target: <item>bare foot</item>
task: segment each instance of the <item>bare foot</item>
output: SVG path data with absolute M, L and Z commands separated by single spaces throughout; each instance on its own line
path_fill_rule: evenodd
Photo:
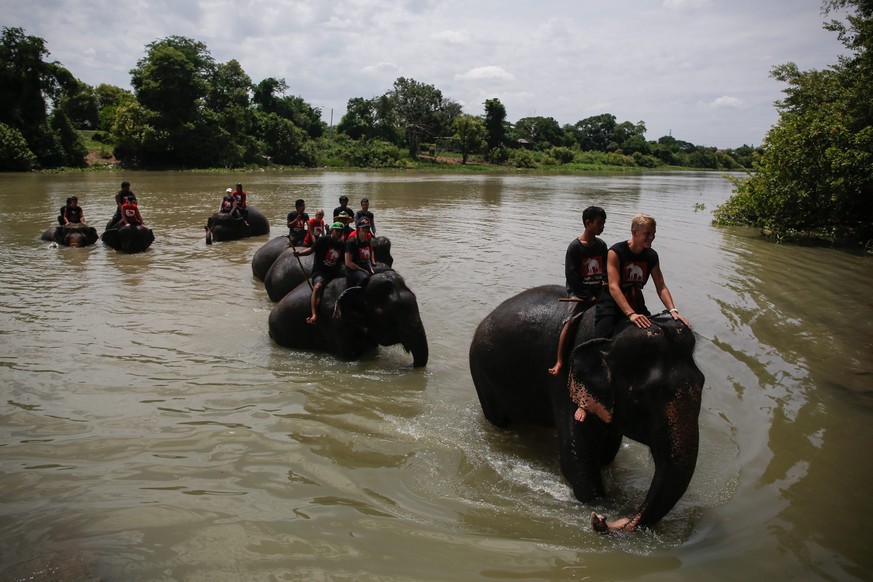
M 317 319 L 317 315 L 314 314 L 309 317 L 306 318 L 306 322 L 311 325 L 316 323 Z
M 555 376 L 559 374 L 562 368 L 562 364 L 557 362 L 554 366 L 548 369 L 549 374 Z
M 582 407 L 578 407 L 574 414 L 574 417 L 576 421 L 582 422 L 585 420 L 586 416 L 586 412 L 584 408 Z

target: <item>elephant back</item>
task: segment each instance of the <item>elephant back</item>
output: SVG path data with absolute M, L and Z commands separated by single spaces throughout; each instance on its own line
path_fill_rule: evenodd
M 248 214 L 245 219 L 232 217 L 229 213 L 223 213 L 215 212 L 207 221 L 207 227 L 211 232 L 211 240 L 217 242 L 233 240 L 268 234 L 270 230 L 269 222 L 259 210 L 253 206 L 247 206 Z
M 312 272 L 314 260 L 312 255 L 298 257 L 294 255 L 294 249 L 289 247 L 279 254 L 267 272 L 263 280 L 265 288 L 270 299 L 275 302 L 280 300 L 288 293 L 302 284 L 307 287 L 305 282 Z
M 262 281 L 265 281 L 268 272 L 270 268 L 277 259 L 289 245 L 288 237 L 283 235 L 274 238 L 259 248 L 255 253 L 252 259 L 252 268 L 253 276 Z
M 153 231 L 144 225 L 134 225 L 132 226 L 110 229 L 104 232 L 101 238 L 104 244 L 115 250 L 131 254 L 142 252 L 149 248 L 155 239 Z

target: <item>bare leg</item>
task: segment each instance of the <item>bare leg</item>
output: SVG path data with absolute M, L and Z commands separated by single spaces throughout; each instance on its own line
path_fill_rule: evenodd
M 320 298 L 321 293 L 323 289 L 323 285 L 319 283 L 315 285 L 312 291 L 310 305 L 311 303 L 311 313 L 310 317 L 307 317 L 306 321 L 308 324 L 312 324 L 316 323 L 317 319 L 317 310 Z
M 549 368 L 548 372 L 552 375 L 558 375 L 562 369 L 563 365 L 563 353 L 564 355 L 566 341 L 569 334 L 569 330 L 574 319 L 570 318 L 566 322 L 563 327 L 559 338 L 559 342 L 557 350 L 557 360 L 553 367 Z

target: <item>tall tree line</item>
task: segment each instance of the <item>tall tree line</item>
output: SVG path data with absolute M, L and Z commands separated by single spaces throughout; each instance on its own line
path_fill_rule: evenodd
M 456 150 L 465 164 L 473 155 L 492 163 L 533 167 L 539 164 L 566 164 L 580 161 L 582 152 L 601 153 L 604 163 L 653 167 L 664 164 L 710 168 L 749 167 L 757 151 L 749 145 L 732 151 L 699 146 L 667 136 L 647 142 L 645 122 L 619 121 L 608 112 L 562 126 L 552 117 L 526 117 L 510 124 L 505 106 L 496 97 L 484 101 L 484 116 L 466 115 L 460 104 L 447 97 L 435 86 L 400 76 L 389 90 L 375 98 L 349 98 L 346 113 L 332 132 L 321 119 L 321 111 L 290 92 L 286 80 L 270 77 L 254 83 L 236 60 L 218 64 L 203 43 L 183 36 L 169 36 L 146 45 L 144 54 L 130 72 L 133 92 L 105 84 L 92 87 L 77 80 L 58 63 L 45 62 L 48 53 L 43 40 L 7 27 L 0 42 L 0 152 L 0 169 L 17 170 L 83 165 L 86 151 L 75 129 L 98 130 L 94 138 L 104 141 L 122 163 L 143 168 L 200 168 L 274 164 L 293 165 L 403 166 L 417 161 L 424 150 L 433 157 L 447 150 Z

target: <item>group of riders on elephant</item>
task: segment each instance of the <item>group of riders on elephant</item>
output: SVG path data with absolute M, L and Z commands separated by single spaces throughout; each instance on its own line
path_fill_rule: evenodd
M 686 319 L 678 313 L 660 270 L 657 253 L 650 247 L 655 235 L 655 219 L 643 214 L 632 219 L 631 238 L 609 248 L 596 236 L 602 233 L 607 213 L 592 206 L 583 213 L 585 232 L 568 247 L 565 263 L 567 286 L 549 285 L 529 289 L 500 303 L 476 328 L 469 351 L 470 371 L 485 418 L 499 428 L 525 423 L 556 428 L 560 468 L 578 500 L 587 503 L 606 494 L 600 471 L 614 460 L 624 435 L 649 447 L 656 468 L 646 498 L 629 516 L 609 522 L 603 515 L 591 514 L 591 526 L 598 532 L 629 531 L 653 525 L 663 518 L 685 493 L 696 467 L 699 436 L 698 422 L 704 378 L 693 357 L 695 338 Z M 667 310 L 653 317 L 646 308 L 641 290 L 650 277 Z
M 380 346 L 400 345 L 413 356 L 413 367 L 425 366 L 428 359 L 428 345 L 415 294 L 409 289 L 401 275 L 394 270 L 389 241 L 386 237 L 372 237 L 369 224 L 365 219 L 352 230 L 344 222 L 336 221 L 331 225 L 330 232 L 321 236 L 310 247 L 296 246 L 294 235 L 276 237 L 260 248 L 252 258 L 252 274 L 262 281 L 270 299 L 276 303 L 268 319 L 269 332 L 274 341 L 285 347 L 326 351 L 344 359 L 357 359 Z
M 61 207 L 57 219 L 60 225 L 51 227 L 41 234 L 40 239 L 64 246 L 79 247 L 92 245 L 100 238 L 108 247 L 127 253 L 137 253 L 146 250 L 154 241 L 153 231 L 144 225 L 135 194 L 131 191 L 129 182 L 124 181 L 115 196 L 116 208 L 115 214 L 107 223 L 103 234 L 98 236 L 96 229 L 85 224 L 83 210 L 78 205 L 78 200 L 76 196 L 68 198 L 65 206 Z

